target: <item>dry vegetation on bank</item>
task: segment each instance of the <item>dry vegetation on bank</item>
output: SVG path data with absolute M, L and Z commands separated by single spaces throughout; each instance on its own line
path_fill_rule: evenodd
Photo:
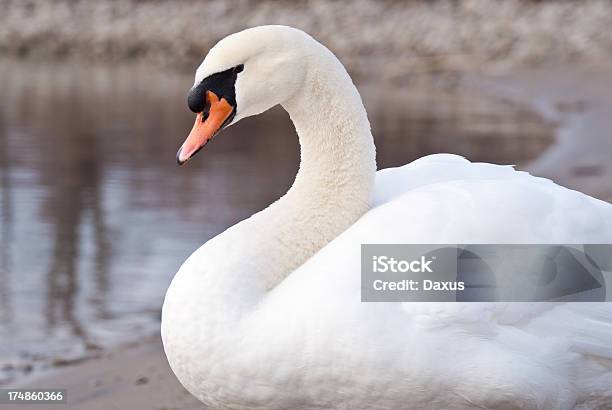
M 139 60 L 157 64 L 191 68 L 219 38 L 243 28 L 264 24 L 287 24 L 306 30 L 332 48 L 355 75 L 380 75 L 393 78 L 408 72 L 472 70 L 483 68 L 503 68 L 546 62 L 610 59 L 612 50 L 612 2 L 605 0 L 580 1 L 506 1 L 480 0 L 458 1 L 404 1 L 258 0 L 103 0 L 99 1 L 79 0 L 0 0 L 0 55 L 40 58 L 70 57 L 90 61 L 110 61 Z

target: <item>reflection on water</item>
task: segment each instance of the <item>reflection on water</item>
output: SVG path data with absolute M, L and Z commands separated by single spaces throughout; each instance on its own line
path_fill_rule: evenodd
M 164 292 L 181 262 L 204 241 L 275 200 L 287 190 L 296 171 L 299 157 L 297 141 L 287 115 L 278 109 L 257 118 L 245 120 L 226 131 L 184 168 L 175 165 L 175 153 L 194 120 L 185 103 L 185 93 L 191 84 L 191 76 L 152 72 L 141 67 L 94 68 L 0 62 L 0 303 L 0 384 L 34 366 L 63 363 L 96 353 L 99 348 L 138 338 L 157 329 Z M 472 159 L 516 164 L 535 157 L 549 142 L 550 132 L 537 118 L 514 107 L 459 91 L 443 92 L 426 85 L 412 87 L 409 92 L 382 93 L 382 86 L 362 88 L 375 132 L 380 167 L 400 165 L 425 154 L 443 151 L 463 154 Z

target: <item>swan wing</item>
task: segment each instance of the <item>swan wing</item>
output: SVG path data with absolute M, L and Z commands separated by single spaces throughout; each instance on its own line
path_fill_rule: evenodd
M 612 243 L 612 206 L 582 194 L 509 167 L 472 163 L 460 157 L 449 155 L 432 155 L 402 167 L 378 172 L 373 209 L 292 273 L 266 295 L 238 333 L 261 342 L 258 366 L 264 368 L 275 363 L 276 372 L 292 374 L 294 383 L 311 387 L 302 392 L 321 399 L 345 395 L 348 403 L 355 396 L 357 408 L 369 398 L 381 408 L 393 408 L 410 393 L 410 408 L 450 408 L 459 401 L 469 407 L 508 408 L 509 404 L 523 408 L 569 408 L 593 395 L 597 401 L 612 382 L 612 303 L 361 303 L 360 252 L 363 243 Z
M 433 335 L 450 332 L 502 342 L 522 340 L 527 349 L 534 338 L 548 337 L 553 345 L 565 344 L 578 352 L 612 358 L 612 304 L 562 303 L 360 303 L 360 245 L 366 243 L 422 243 L 431 244 L 492 243 L 612 243 L 612 205 L 557 185 L 546 179 L 534 177 L 507 166 L 473 163 L 459 156 L 439 154 L 425 157 L 399 168 L 381 170 L 377 174 L 374 208 L 290 275 L 269 294 L 263 303 L 306 310 L 297 316 L 317 318 L 316 312 L 327 317 L 329 323 L 339 326 L 349 317 L 361 323 L 358 327 L 375 327 L 380 334 L 387 325 L 409 329 L 424 329 Z M 389 337 L 402 337 L 400 332 Z

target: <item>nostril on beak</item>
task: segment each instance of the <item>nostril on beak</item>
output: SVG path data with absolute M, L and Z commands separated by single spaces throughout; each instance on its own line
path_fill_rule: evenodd
M 211 103 L 208 96 L 208 93 L 205 93 L 204 100 L 204 106 L 202 112 L 201 110 L 202 114 L 203 121 L 205 121 L 208 117 L 210 113 L 211 105 Z

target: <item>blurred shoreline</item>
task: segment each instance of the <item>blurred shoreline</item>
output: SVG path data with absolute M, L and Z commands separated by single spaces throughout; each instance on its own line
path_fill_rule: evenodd
M 539 160 L 525 166 L 537 175 L 552 177 L 557 182 L 588 193 L 604 200 L 612 201 L 612 180 L 609 176 L 612 170 L 605 154 L 612 151 L 612 140 L 608 133 L 612 126 L 612 96 L 607 95 L 597 86 L 604 79 L 612 78 L 609 69 L 593 70 L 580 67 L 558 69 L 534 70 L 507 76 L 466 78 L 465 87 L 475 87 L 482 92 L 492 94 L 528 105 L 558 124 L 555 143 L 544 153 L 553 155 L 558 161 L 545 160 L 546 166 Z M 67 388 L 70 404 L 84 410 L 91 410 L 135 408 L 149 408 L 159 410 L 187 410 L 204 408 L 199 402 L 183 389 L 169 368 L 158 336 L 153 336 L 136 343 L 101 354 L 100 357 L 57 370 L 40 373 L 21 383 L 24 387 L 41 388 Z M 577 151 L 575 155 L 556 157 L 555 151 L 568 152 L 578 143 L 584 145 L 589 150 Z M 586 166 L 592 172 L 583 172 Z M 586 123 L 593 127 L 581 127 Z
M 612 152 L 612 94 L 601 84 L 609 84 L 612 80 L 612 65 L 606 65 L 595 67 L 578 67 L 570 65 L 543 70 L 534 69 L 520 70 L 514 73 L 490 78 L 474 79 L 473 84 L 484 91 L 529 107 L 556 127 L 554 143 L 534 160 L 526 164 L 521 168 L 537 176 L 548 178 L 561 185 L 608 202 L 612 202 L 612 163 L 610 159 Z
M 263 0 L 209 1 L 187 0 L 106 0 L 102 1 L 68 0 L 32 1 L 0 0 L 0 56 L 45 61 L 51 59 L 72 59 L 84 62 L 142 61 L 147 64 L 194 69 L 211 46 L 226 35 L 249 27 L 266 24 L 286 24 L 305 30 L 333 50 L 355 78 L 402 79 L 421 72 L 504 71 L 520 67 L 567 62 L 589 62 L 607 60 L 612 53 L 612 3 L 604 0 L 589 0 L 584 2 L 511 0 L 503 2 L 488 0 L 452 1 L 448 0 L 426 1 L 369 0 L 345 1 L 319 0 Z

